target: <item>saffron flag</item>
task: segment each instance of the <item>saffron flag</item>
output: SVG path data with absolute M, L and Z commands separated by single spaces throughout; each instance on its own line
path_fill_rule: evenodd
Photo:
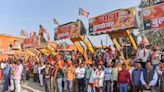
M 79 15 L 84 16 L 87 18 L 89 17 L 89 12 L 88 12 L 81 8 L 79 8 Z
M 23 30 L 21 30 L 21 34 L 20 32 L 21 36 L 26 36 L 27 37 L 28 36 L 28 32 L 27 32 Z
M 53 22 L 55 23 L 53 24 L 57 24 L 59 26 L 60 25 L 58 21 L 54 18 Z

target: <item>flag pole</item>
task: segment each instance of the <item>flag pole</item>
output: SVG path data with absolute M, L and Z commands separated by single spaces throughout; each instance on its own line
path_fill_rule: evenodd
M 107 45 L 107 40 L 108 42 L 107 36 L 106 34 L 106 47 Z
M 56 25 L 60 26 L 60 24 L 54 17 L 54 24 L 58 24 Z

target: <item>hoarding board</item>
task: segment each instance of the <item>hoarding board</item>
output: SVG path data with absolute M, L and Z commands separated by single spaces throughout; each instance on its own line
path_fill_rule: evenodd
M 102 15 L 92 18 L 89 19 L 89 34 L 98 34 L 114 31 L 128 29 L 132 28 L 136 26 L 135 21 L 135 8 L 127 8 L 129 9 L 125 9 L 117 10 L 112 12 L 106 13 Z
M 54 40 L 60 40 L 65 39 L 76 38 L 82 35 L 85 35 L 86 34 L 86 30 L 82 22 L 83 21 L 78 20 L 75 22 L 71 22 L 60 26 L 55 29 Z
M 164 28 L 164 3 L 156 5 L 149 7 L 147 7 L 142 10 L 143 19 L 144 29 L 145 30 L 155 29 Z
M 15 50 L 21 50 L 21 45 L 22 41 L 18 40 L 14 40 L 10 45 L 11 46 L 10 49 Z
M 22 47 L 23 49 L 36 47 L 38 45 L 38 41 L 37 38 L 29 37 L 31 38 L 25 38 L 22 44 Z

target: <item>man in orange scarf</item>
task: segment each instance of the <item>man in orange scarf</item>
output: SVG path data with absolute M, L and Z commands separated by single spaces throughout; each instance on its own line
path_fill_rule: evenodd
M 44 81 L 45 85 L 45 88 L 46 92 L 51 92 L 50 83 L 51 79 L 50 81 L 52 70 L 52 68 L 51 68 L 49 63 L 47 62 L 46 61 L 46 65 L 45 68 L 41 71 L 43 72 L 41 72 L 44 77 L 45 83 Z
M 67 92 L 73 92 L 72 89 L 73 84 L 74 74 L 75 70 L 72 64 L 72 61 L 67 61 L 68 65 L 68 66 L 65 71 L 66 73 L 66 80 L 67 84 L 66 82 L 67 86 Z
M 149 53 L 147 49 L 146 48 L 145 44 L 143 44 L 145 43 L 141 44 L 141 50 L 138 50 L 137 53 L 136 57 L 140 62 L 143 68 L 145 69 L 146 63 L 148 59 L 149 55 Z

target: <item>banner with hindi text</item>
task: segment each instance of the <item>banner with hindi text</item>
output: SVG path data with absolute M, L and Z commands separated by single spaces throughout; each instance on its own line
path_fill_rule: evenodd
M 96 17 L 92 18 L 89 19 L 89 34 L 99 34 L 113 31 L 122 30 L 128 29 L 136 27 L 135 14 L 135 8 L 128 8 L 126 9 L 120 9 L 112 12 L 106 13 Z
M 75 22 L 71 22 L 60 26 L 55 29 L 54 38 L 54 40 L 60 40 L 65 39 L 76 38 L 82 35 L 85 35 L 86 34 L 86 30 L 82 22 L 83 21 L 78 20 Z
M 164 28 L 164 3 L 156 5 L 149 7 L 147 7 L 142 10 L 143 19 L 144 29 L 145 30 L 155 29 Z

